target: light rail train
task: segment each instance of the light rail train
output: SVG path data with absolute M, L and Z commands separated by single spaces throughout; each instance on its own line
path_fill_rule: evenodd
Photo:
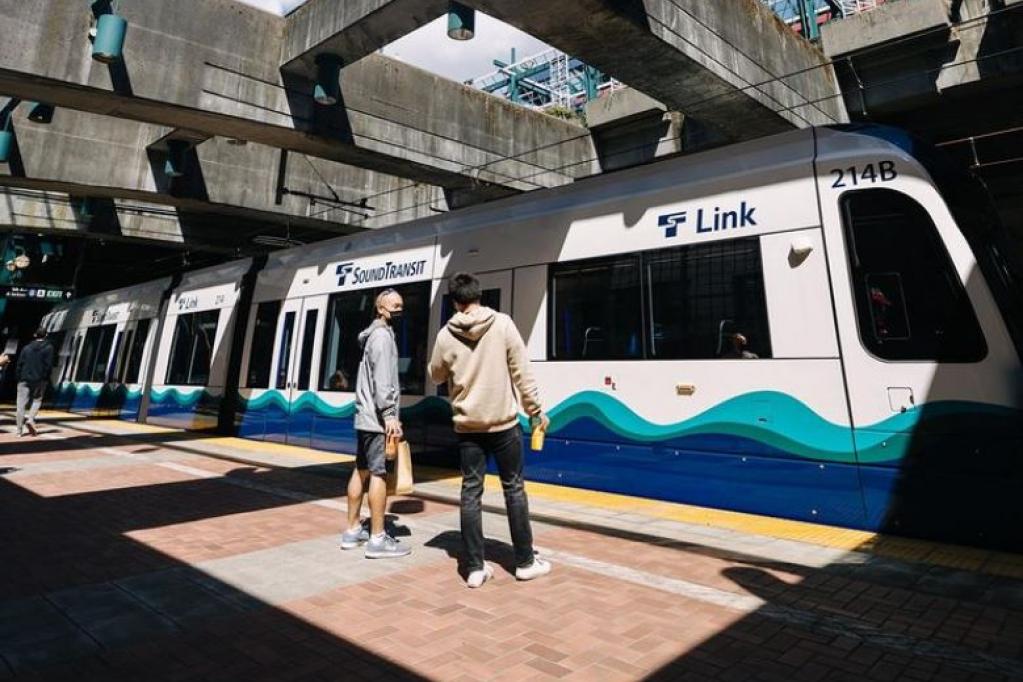
M 479 273 L 486 305 L 512 315 L 525 340 L 552 424 L 544 451 L 527 455 L 526 473 L 531 480 L 844 526 L 1023 550 L 1018 524 L 1023 488 L 1023 306 L 998 224 L 969 180 L 949 173 L 934 153 L 894 130 L 867 125 L 802 130 L 605 175 L 388 228 L 298 247 L 69 302 L 44 320 L 59 348 L 54 403 L 70 410 L 192 429 L 220 428 L 243 437 L 353 452 L 354 383 L 359 356 L 356 336 L 371 319 L 374 295 L 383 287 L 396 287 L 406 299 L 398 336 L 405 431 L 422 461 L 454 462 L 449 405 L 425 375 L 433 340 L 452 310 L 445 279 L 461 270 Z

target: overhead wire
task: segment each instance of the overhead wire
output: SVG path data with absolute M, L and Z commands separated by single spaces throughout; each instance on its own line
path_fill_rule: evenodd
M 737 92 L 745 92 L 811 72 L 815 70 L 835 66 L 835 61 L 827 61 L 778 76 L 773 75 L 770 79 L 752 83 L 702 98 L 693 102 L 679 105 L 679 111 L 692 111 L 723 98 L 732 96 Z M 609 156 L 619 156 L 649 147 L 649 142 L 608 155 L 593 157 L 549 168 L 538 162 L 521 161 L 526 165 L 531 165 L 541 169 L 537 172 L 517 177 L 501 173 L 513 183 L 526 182 L 541 188 L 546 186 L 531 180 L 547 173 L 558 173 L 568 168 L 594 162 Z M 481 164 L 464 166 L 457 173 L 477 172 L 499 163 L 520 160 L 525 156 L 581 140 L 590 138 L 592 133 L 588 130 L 583 133 L 508 155 Z M 863 90 L 884 86 L 912 78 L 922 73 L 935 72 L 1012 53 L 1016 48 L 976 58 L 942 65 L 936 69 L 915 71 L 907 77 L 864 86 Z M 924 36 L 949 30 L 950 26 L 939 26 L 879 45 L 871 46 L 856 53 L 856 57 L 860 58 L 875 51 L 887 50 L 896 45 L 919 40 Z M 986 27 L 991 18 L 1010 11 L 1023 9 L 1019 6 L 991 10 L 988 14 L 962 21 L 953 26 L 960 31 Z M 775 110 L 771 109 L 776 113 L 785 113 L 833 99 L 844 97 L 844 93 L 836 93 L 811 100 L 802 95 L 804 102 Z M 418 182 L 411 182 L 401 186 L 367 195 L 367 199 L 376 199 L 410 189 L 425 184 Z M 433 205 L 431 200 L 373 215 L 374 219 Z M 310 216 L 314 218 L 344 207 L 329 207 Z M 931 45 L 904 55 L 909 56 L 933 50 Z M 682 140 L 682 135 L 670 138 L 661 138 L 660 143 Z M 744 55 L 767 73 L 772 73 L 751 57 Z M 694 18 L 715 35 L 719 35 L 698 18 Z M 692 16 L 689 12 L 679 7 L 683 11 Z

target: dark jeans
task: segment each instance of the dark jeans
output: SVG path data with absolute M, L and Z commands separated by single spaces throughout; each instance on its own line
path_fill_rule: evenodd
M 458 434 L 462 475 L 461 504 L 461 530 L 465 568 L 469 573 L 484 567 L 484 538 L 482 522 L 482 499 L 488 454 L 496 460 L 504 493 L 507 513 L 517 568 L 533 564 L 533 548 L 527 496 L 524 490 L 522 473 L 523 465 L 522 431 L 518 425 L 503 432 Z

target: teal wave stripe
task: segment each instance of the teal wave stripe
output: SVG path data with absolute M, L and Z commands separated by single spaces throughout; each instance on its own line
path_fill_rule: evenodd
M 723 401 L 690 418 L 667 424 L 656 424 L 639 415 L 616 397 L 598 391 L 585 391 L 572 395 L 548 411 L 551 422 L 550 434 L 557 436 L 573 424 L 585 420 L 594 422 L 624 441 L 640 444 L 675 442 L 694 436 L 729 436 L 751 440 L 797 457 L 848 464 L 863 463 L 877 464 L 897 461 L 904 456 L 914 434 L 953 419 L 982 419 L 996 429 L 1018 423 L 1022 415 L 1018 410 L 980 403 L 949 401 L 930 403 L 854 431 L 849 425 L 834 423 L 822 417 L 803 402 L 785 393 L 774 391 L 752 392 Z M 331 406 L 313 393 L 304 393 L 292 406 L 280 391 L 268 391 L 257 398 L 245 401 L 247 409 L 260 409 L 273 405 L 282 411 L 308 409 L 324 416 L 347 418 L 355 414 L 355 401 L 339 406 Z M 432 421 L 450 420 L 451 411 L 447 399 L 431 396 L 401 410 L 404 418 L 427 418 Z M 529 431 L 528 419 L 522 414 L 518 418 L 524 430 Z
M 151 399 L 158 404 L 163 404 L 168 402 L 172 402 L 177 406 L 183 408 L 193 408 L 202 400 L 204 395 L 207 393 L 204 389 L 186 393 L 175 387 L 161 389 L 152 389 L 151 394 Z
M 60 395 L 64 396 L 70 393 L 77 397 L 85 396 L 87 395 L 94 399 L 98 399 L 103 391 L 103 386 L 96 387 L 86 384 L 74 384 L 64 383 L 58 391 Z M 122 387 L 115 389 L 118 393 L 122 393 L 129 398 L 137 398 L 141 396 L 141 389 L 126 389 Z

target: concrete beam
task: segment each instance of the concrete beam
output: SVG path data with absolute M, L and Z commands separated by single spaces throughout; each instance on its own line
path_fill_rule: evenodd
M 381 227 L 431 214 L 430 206 L 448 209 L 443 189 L 430 185 L 418 185 L 403 179 L 294 153 L 286 155 L 274 148 L 256 144 L 236 145 L 220 137 L 203 141 L 193 133 L 60 108 L 47 126 L 29 123 L 23 106 L 12 119 L 16 145 L 9 169 L 15 184 L 18 179 L 45 182 L 50 189 L 64 188 L 83 196 L 123 197 L 202 212 L 245 215 L 262 222 L 296 225 L 326 233 Z M 166 139 L 173 136 L 198 143 L 191 153 L 185 177 L 174 179 L 165 176 Z M 365 207 L 356 207 L 364 199 Z
M 575 0 L 566 3 L 547 0 L 462 0 L 467 4 L 517 27 L 598 68 L 674 109 L 705 122 L 732 140 L 748 139 L 796 127 L 846 121 L 846 116 L 835 76 L 822 53 L 795 33 L 758 0 Z M 344 4 L 328 0 L 312 0 L 288 17 L 282 61 L 288 68 L 301 63 L 307 70 L 317 54 L 325 51 L 343 55 L 348 64 L 443 13 L 448 3 L 435 0 L 361 0 Z
M 124 61 L 108 66 L 92 61 L 87 36 L 91 16 L 86 2 L 0 0 L 7 38 L 0 46 L 0 92 L 94 113 L 105 114 L 170 128 L 186 128 L 211 136 L 235 138 L 315 156 L 485 198 L 539 186 L 563 184 L 576 176 L 554 170 L 565 159 L 582 159 L 592 155 L 592 147 L 580 127 L 521 108 L 378 55 L 365 58 L 342 75 L 343 105 L 322 108 L 312 103 L 312 73 L 298 69 L 281 72 L 279 62 L 286 20 L 229 0 L 134 0 L 120 8 L 129 22 Z M 547 151 L 507 161 L 503 157 L 528 150 L 533 142 Z M 452 121 L 473 123 L 456 127 Z
M 796 127 L 846 121 L 846 116 L 837 81 L 826 57 L 815 47 L 796 34 L 758 0 L 579 0 L 557 3 L 546 0 L 464 0 L 468 4 L 521 29 L 598 68 L 674 110 L 697 119 L 734 140 L 749 139 Z

